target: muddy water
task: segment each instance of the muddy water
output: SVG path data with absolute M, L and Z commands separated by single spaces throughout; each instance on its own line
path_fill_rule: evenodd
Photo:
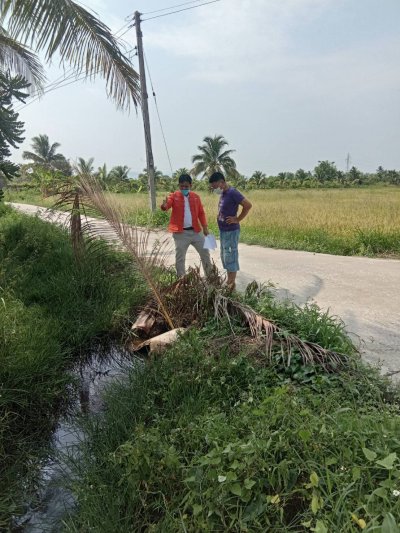
M 69 465 L 71 461 L 79 461 L 79 445 L 86 439 L 79 422 L 83 416 L 92 416 L 100 412 L 103 407 L 102 397 L 105 390 L 110 384 L 124 380 L 129 370 L 136 365 L 142 364 L 141 360 L 133 357 L 119 347 L 111 346 L 105 352 L 103 348 L 100 353 L 91 353 L 87 363 L 75 372 L 76 377 L 79 383 L 78 391 L 73 399 L 71 412 L 67 415 L 60 418 L 58 425 L 53 434 L 48 458 L 44 463 L 40 472 L 39 489 L 34 502 L 27 506 L 27 512 L 22 516 L 15 520 L 13 531 L 32 533 L 59 533 L 62 529 L 63 517 L 74 509 L 75 503 L 73 494 L 67 487 L 67 480 L 71 483 L 71 474 Z

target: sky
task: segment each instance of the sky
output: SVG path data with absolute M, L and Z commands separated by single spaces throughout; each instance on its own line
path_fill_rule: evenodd
M 385 168 L 400 168 L 400 4 L 399 0 L 223 0 L 168 16 L 144 20 L 167 12 L 147 13 L 183 3 L 188 0 L 84 0 L 85 7 L 92 9 L 114 32 L 126 25 L 126 17 L 138 9 L 142 14 L 144 47 L 156 95 L 173 169 L 191 166 L 191 158 L 206 135 L 222 134 L 228 141 L 239 171 L 249 177 L 257 169 L 271 176 L 282 171 L 311 170 L 321 160 L 334 161 L 339 169 L 346 169 L 346 156 L 350 153 L 351 163 L 364 171 L 374 171 L 380 164 Z M 100 79 L 95 82 L 79 82 L 48 93 L 42 99 L 20 109 L 20 117 L 26 124 L 26 140 L 14 154 L 15 160 L 22 161 L 21 152 L 30 148 L 30 140 L 34 135 L 47 133 L 51 142 L 61 142 L 60 151 L 71 160 L 94 157 L 96 166 L 128 165 L 135 174 L 146 166 L 141 110 L 121 113 L 106 95 L 105 82 Z M 165 173 L 171 172 L 152 96 L 149 101 L 155 165 Z M 59 77 L 62 72 L 56 62 L 46 68 L 49 83 Z M 134 27 L 123 37 L 129 49 L 136 44 Z M 136 56 L 132 62 L 138 68 Z

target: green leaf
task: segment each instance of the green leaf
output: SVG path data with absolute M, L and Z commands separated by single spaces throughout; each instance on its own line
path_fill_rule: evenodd
M 378 496 L 384 499 L 387 497 L 387 491 L 386 489 L 382 487 L 379 487 L 373 491 L 373 494 Z
M 353 481 L 356 481 L 360 479 L 361 477 L 361 469 L 357 466 L 356 466 L 352 468 L 352 475 Z
M 314 493 L 312 497 L 311 506 L 312 511 L 315 515 L 318 511 L 318 510 L 322 508 L 322 499 L 317 495 L 319 494 Z
M 376 461 L 376 464 L 381 466 L 388 470 L 389 470 L 393 469 L 394 463 L 395 462 L 397 458 L 397 454 L 395 453 L 391 453 L 383 459 L 381 460 Z
M 242 489 L 239 483 L 235 483 L 231 486 L 230 490 L 232 493 L 233 494 L 240 497 L 242 496 Z
M 325 464 L 328 466 L 333 465 L 338 463 L 337 458 L 333 457 L 331 457 L 326 459 Z
M 316 533 L 328 533 L 328 530 L 326 526 L 325 527 L 325 523 L 320 520 L 317 520 L 315 528 L 311 528 L 311 531 L 313 531 Z
M 298 432 L 299 436 L 305 443 L 309 441 L 311 437 L 311 433 L 309 430 L 305 430 L 303 429 Z
M 381 529 L 381 533 L 400 533 L 400 529 L 399 527 L 396 523 L 395 519 L 391 513 L 387 513 L 385 516 Z
M 310 482 L 312 487 L 318 487 L 319 483 L 319 479 L 317 473 L 313 471 L 310 476 Z
M 219 475 L 218 478 L 218 482 L 221 483 L 225 482 L 227 478 L 225 477 L 227 476 Z
M 202 512 L 203 508 L 201 505 L 195 504 L 193 506 L 193 515 L 196 516 Z
M 362 448 L 362 450 L 364 454 L 368 461 L 373 461 L 376 459 L 377 455 L 375 452 L 366 448 Z
M 240 465 L 240 463 L 235 459 L 231 465 L 230 467 L 232 470 L 236 470 Z
M 246 479 L 244 483 L 246 489 L 251 490 L 251 489 L 256 483 L 256 481 L 250 479 Z

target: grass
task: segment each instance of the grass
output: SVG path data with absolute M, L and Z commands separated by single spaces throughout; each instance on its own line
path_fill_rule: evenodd
M 11 514 L 18 511 L 22 491 L 31 473 L 33 478 L 41 457 L 40 446 L 45 443 L 57 419 L 59 409 L 66 403 L 72 379 L 68 371 L 82 356 L 94 338 L 120 329 L 125 318 L 144 296 L 142 285 L 132 271 L 128 257 L 115 252 L 87 255 L 79 265 L 74 259 L 67 233 L 55 226 L 43 222 L 37 218 L 22 215 L 0 205 L 0 469 L 0 528 L 5 527 Z
M 274 365 L 265 365 L 261 354 L 249 355 L 249 346 L 233 339 L 228 325 L 211 319 L 202 331 L 190 331 L 162 357 L 154 357 L 145 365 L 132 371 L 126 383 L 112 386 L 108 392 L 105 412 L 84 426 L 90 437 L 82 447 L 82 462 L 75 467 L 72 487 L 78 499 L 77 513 L 67 521 L 66 530 L 72 532 L 180 531 L 185 532 L 215 531 L 250 532 L 357 532 L 399 532 L 400 514 L 400 444 L 398 438 L 400 427 L 399 395 L 377 372 L 354 358 L 351 366 L 342 373 L 326 374 L 316 367 L 304 367 L 297 360 L 287 369 L 277 353 Z M 302 310 L 290 304 L 279 304 L 267 293 L 249 302 L 294 333 L 313 339 L 328 348 L 354 352 L 340 322 L 312 307 Z
M 400 257 L 400 187 L 371 187 L 369 188 L 334 190 L 270 190 L 250 191 L 245 195 L 253 204 L 253 209 L 242 225 L 241 241 L 247 243 L 279 248 L 302 250 L 340 255 L 386 256 Z M 118 201 L 127 209 L 131 223 L 150 223 L 160 226 L 167 226 L 168 216 L 160 211 L 152 219 L 149 215 L 147 195 L 143 194 L 117 194 Z M 201 192 L 211 229 L 216 233 L 217 198 L 209 193 Z M 42 201 L 39 195 L 29 192 L 7 193 L 6 199 L 50 206 L 53 200 Z M 166 193 L 158 193 L 159 204 Z

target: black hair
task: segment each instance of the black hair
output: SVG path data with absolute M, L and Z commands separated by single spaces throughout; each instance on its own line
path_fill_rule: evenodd
M 181 174 L 178 181 L 180 183 L 189 182 L 187 183 L 192 184 L 192 179 L 190 175 L 188 174 Z
M 211 184 L 223 180 L 221 181 L 225 181 L 225 179 L 224 175 L 220 172 L 214 172 L 209 178 L 209 183 Z

